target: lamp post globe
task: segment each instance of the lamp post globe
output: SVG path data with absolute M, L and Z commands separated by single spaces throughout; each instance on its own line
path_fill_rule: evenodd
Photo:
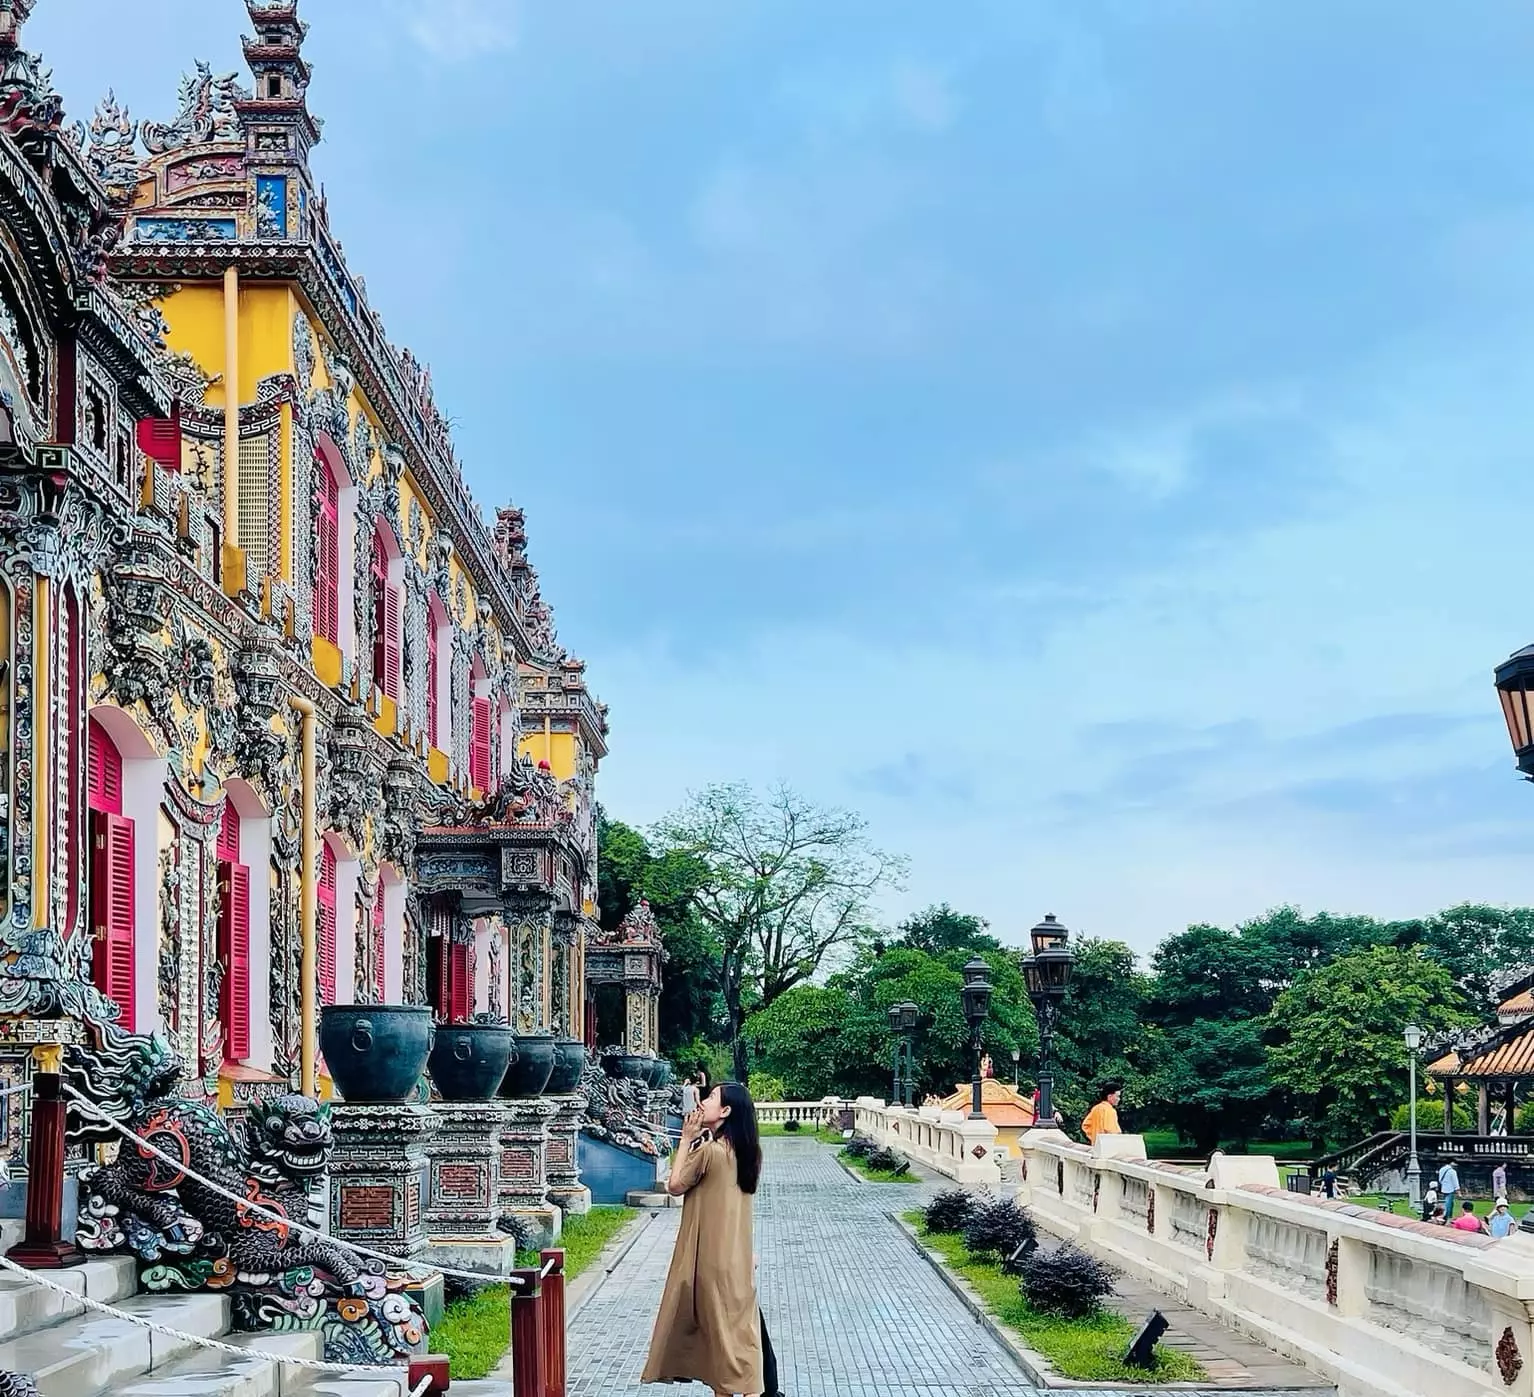
M 1069 987 L 1074 967 L 1074 955 L 1069 948 L 1069 930 L 1051 913 L 1029 932 L 1032 953 L 1022 960 L 1022 969 L 1028 994 L 1034 1008 L 1039 1031 L 1040 1049 L 1038 1080 L 1039 1100 L 1035 1121 L 1052 1123 L 1055 1115 L 1052 1097 L 1052 1041 L 1059 1010 Z
M 981 1064 L 984 1024 L 987 1017 L 994 989 L 989 979 L 990 967 L 982 957 L 975 956 L 964 966 L 961 994 L 964 1015 L 971 1031 L 971 1045 L 973 1062 L 971 1119 L 983 1119 Z
M 1404 1030 L 1404 1040 L 1408 1052 L 1409 1072 L 1409 1154 L 1406 1175 L 1408 1199 L 1413 1210 L 1420 1209 L 1422 1200 L 1420 1164 L 1417 1147 L 1417 1131 L 1416 1108 L 1417 1104 L 1416 1075 L 1417 1054 L 1421 1045 L 1422 1035 L 1420 1027 L 1410 1023 Z
M 1517 651 L 1495 670 L 1495 680 L 1518 770 L 1530 779 L 1534 779 L 1534 644 Z

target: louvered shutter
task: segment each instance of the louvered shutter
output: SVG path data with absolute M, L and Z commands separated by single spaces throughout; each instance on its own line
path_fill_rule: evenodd
M 231 863 L 239 862 L 239 816 L 232 802 L 226 797 L 216 848 L 216 858 Z
M 385 677 L 387 661 L 387 559 L 381 535 L 375 530 L 372 544 L 370 564 L 370 577 L 372 589 L 373 649 L 373 682 L 380 689 L 386 689 Z
M 428 608 L 427 627 L 427 660 L 426 673 L 427 695 L 427 734 L 429 745 L 440 749 L 438 726 L 438 694 L 439 686 L 438 637 L 435 619 Z
M 383 1003 L 385 991 L 385 957 L 384 906 L 383 891 L 381 886 L 374 903 L 371 933 L 373 961 L 374 991 L 379 1001 Z
M 401 616 L 399 589 L 386 586 L 385 595 L 383 688 L 385 696 L 397 703 L 400 697 L 401 653 Z
M 226 1031 L 225 1050 L 227 1060 L 242 1060 L 250 1055 L 250 871 L 244 864 L 226 861 L 220 864 L 220 956 L 226 968 L 221 998 L 221 1011 Z
M 101 726 L 93 720 L 89 723 L 88 742 L 88 804 L 91 809 L 120 815 L 122 811 L 122 760 L 118 749 Z
M 490 732 L 490 702 L 488 697 L 476 697 L 472 700 L 470 770 L 470 782 L 484 794 L 491 790 Z
M 338 635 L 339 529 L 339 499 L 336 479 L 322 458 L 317 458 L 316 467 L 320 474 L 321 494 L 318 524 L 316 535 L 317 561 L 314 605 L 316 634 L 333 644 L 337 643 Z
M 93 950 L 93 979 L 100 992 L 120 1006 L 119 1026 L 130 1032 L 134 1030 L 135 1011 L 134 922 L 134 822 L 117 814 L 97 811 L 93 816 L 93 928 L 95 935 Z
M 318 890 L 319 925 L 317 938 L 319 995 L 321 1004 L 334 1004 L 336 1000 L 337 978 L 336 866 L 334 855 L 327 844 L 323 849 L 320 886 Z
M 448 933 L 444 928 L 434 940 L 436 951 L 437 982 L 436 987 L 436 1001 L 432 1007 L 439 1020 L 446 1020 L 451 1016 L 452 999 L 451 942 Z
M 470 946 L 455 942 L 450 945 L 449 972 L 449 1017 L 451 1022 L 463 1023 L 469 1019 L 471 1010 L 471 995 L 469 954 Z

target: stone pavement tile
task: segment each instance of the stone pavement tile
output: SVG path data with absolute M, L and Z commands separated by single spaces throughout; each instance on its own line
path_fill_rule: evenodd
M 767 1157 L 756 1212 L 756 1248 L 761 1257 L 760 1298 L 779 1361 L 781 1384 L 788 1397 L 1023 1397 L 1037 1392 L 1002 1345 L 982 1326 L 931 1267 L 918 1261 L 890 1214 L 919 1206 L 931 1196 L 934 1185 L 871 1185 L 850 1177 L 816 1141 L 767 1140 Z M 641 1387 L 639 1381 L 681 1214 L 670 1209 L 657 1217 L 571 1323 L 568 1344 L 568 1397 L 708 1397 L 703 1385 Z M 1152 1397 L 1159 1389 L 1093 1389 L 1093 1397 Z M 1230 1387 L 1216 1380 L 1204 1391 L 1179 1390 L 1179 1397 L 1229 1397 Z M 1254 1391 L 1250 1375 L 1241 1380 L 1245 1397 L 1278 1397 Z M 1226 1346 L 1200 1334 L 1210 1353 L 1226 1353 Z M 1261 1349 L 1278 1372 L 1281 1362 Z

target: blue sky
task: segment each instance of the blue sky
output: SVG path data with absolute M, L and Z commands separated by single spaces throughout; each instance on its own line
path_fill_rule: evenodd
M 308 0 L 311 106 L 327 123 L 315 160 L 340 238 L 394 337 L 428 361 L 481 501 L 521 503 L 563 635 L 612 707 L 612 753 L 600 780 L 611 813 L 643 825 L 710 780 L 787 781 L 815 799 L 862 809 L 878 842 L 912 860 L 889 915 L 944 898 L 1015 937 L 1042 913 L 1143 948 L 1192 920 L 1237 920 L 1279 902 L 1393 916 L 1463 901 L 1534 902 L 1534 795 L 1515 779 L 1489 671 L 1534 634 L 1534 573 L 1519 542 L 1534 466 L 1528 407 L 1534 400 L 1534 12 L 1517 0 L 1446 7 L 1367 0 L 964 0 L 644 0 Z M 46 54 L 75 117 L 111 84 L 138 117 L 172 115 L 177 74 L 197 56 L 236 69 L 245 11 L 235 0 L 41 0 L 26 37 Z

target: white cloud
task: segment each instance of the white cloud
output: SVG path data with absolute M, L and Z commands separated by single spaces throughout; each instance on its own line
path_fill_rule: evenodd
M 446 62 L 470 61 L 509 50 L 516 45 L 518 37 L 515 7 L 511 0 L 431 0 L 429 8 L 414 4 L 397 7 L 410 37 L 433 57 Z

